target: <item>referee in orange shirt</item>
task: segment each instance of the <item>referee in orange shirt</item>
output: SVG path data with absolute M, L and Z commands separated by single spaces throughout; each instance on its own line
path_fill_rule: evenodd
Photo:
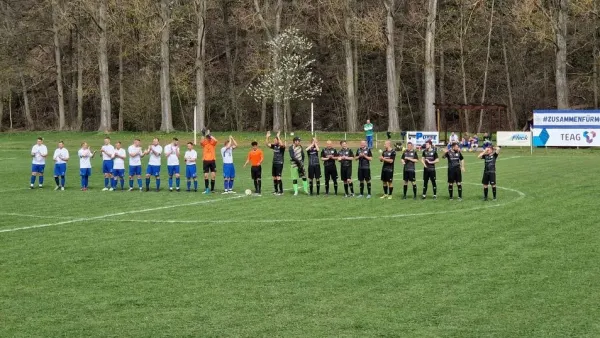
M 203 167 L 205 186 L 205 190 L 204 194 L 209 194 L 214 191 L 216 175 L 216 166 L 215 147 L 219 141 L 211 135 L 209 130 L 203 131 L 206 135 L 202 137 L 201 141 L 201 145 L 203 149 Z M 210 190 L 209 187 L 209 175 L 210 177 Z
M 258 148 L 258 144 L 255 140 L 251 144 L 252 148 L 248 154 L 247 160 L 244 165 L 245 168 L 249 162 L 251 165 L 251 176 L 254 183 L 255 191 L 256 195 L 261 195 L 262 182 L 261 184 L 262 169 L 261 165 L 264 159 L 264 155 L 261 149 Z

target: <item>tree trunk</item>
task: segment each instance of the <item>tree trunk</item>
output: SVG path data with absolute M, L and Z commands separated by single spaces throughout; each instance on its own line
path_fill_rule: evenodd
M 277 131 L 281 130 L 282 125 L 281 116 L 281 108 L 282 100 L 278 97 L 274 97 L 273 102 L 273 130 Z M 273 37 L 279 35 L 281 27 L 281 16 L 283 5 L 282 0 L 277 0 L 275 19 L 275 23 L 273 33 Z M 274 55 L 273 60 L 273 69 L 277 69 L 279 64 L 279 55 Z
M 243 124 L 241 112 L 238 108 L 237 103 L 237 99 L 235 91 L 235 66 L 232 54 L 232 47 L 231 43 L 229 17 L 230 19 L 230 2 L 227 0 L 222 0 L 222 16 L 225 34 L 225 50 L 228 72 L 228 87 L 229 93 L 230 109 L 232 110 L 235 121 L 236 131 L 242 131 Z M 235 42 L 232 46 L 238 46 Z
M 2 131 L 3 117 L 3 112 L 4 114 L 3 107 L 4 109 L 3 105 L 4 99 L 1 95 L 0 98 L 0 131 Z
M 505 69 L 507 90 L 508 91 L 510 126 L 512 130 L 517 130 L 518 126 L 518 122 L 516 117 L 516 113 L 514 109 L 511 80 L 508 61 L 506 44 L 505 39 L 504 30 L 502 30 L 502 49 Z
M 76 66 L 77 68 L 75 57 L 76 52 L 74 47 L 76 36 L 76 31 L 73 29 L 70 30 L 69 41 L 70 51 L 69 55 L 70 75 L 71 76 L 70 83 L 69 98 L 68 102 L 69 118 L 68 124 L 72 127 L 76 122 L 76 108 L 77 86 L 77 77 Z
M 354 56 L 351 42 L 352 37 L 351 12 L 351 0 L 347 0 L 347 12 L 344 19 L 345 36 L 343 40 L 343 44 L 345 56 L 346 68 L 346 118 L 347 121 L 346 130 L 352 132 L 357 130 L 357 114 L 354 72 Z
M 58 24 L 59 18 L 59 10 L 57 0 L 52 0 L 52 24 L 54 39 L 54 49 L 56 68 L 56 80 L 58 99 L 59 121 L 59 130 L 65 130 L 65 118 L 64 95 L 62 73 L 62 66 L 60 45 L 59 34 L 59 28 Z
M 76 46 L 77 52 L 77 115 L 76 124 L 74 129 L 78 131 L 82 131 L 83 121 L 83 53 L 81 45 L 81 37 L 77 28 L 77 37 L 76 41 L 77 47 Z
M 435 36 L 437 7 L 437 0 L 428 0 L 428 11 L 425 40 L 425 69 L 424 80 L 425 84 L 424 103 L 424 130 L 429 131 L 437 130 L 436 125 L 436 117 L 434 104 L 436 95 L 435 90 Z
M 555 74 L 557 109 L 569 109 L 569 91 L 567 79 L 567 42 L 568 0 L 558 0 L 558 19 L 556 33 L 556 72 Z
M 482 91 L 481 104 L 483 105 L 485 101 L 486 92 L 488 75 L 490 54 L 491 44 L 491 39 L 493 28 L 493 23 L 494 5 L 496 1 L 492 0 L 488 34 L 487 45 L 487 49 L 486 60 L 485 64 L 483 86 Z M 481 109 L 479 115 L 479 121 L 478 125 L 477 132 L 480 133 L 483 125 L 483 116 L 485 110 Z M 492 132 L 491 130 L 487 132 Z
M 284 101 L 284 108 L 286 119 L 286 127 L 288 131 L 293 131 L 293 121 L 291 109 L 290 101 L 291 100 L 287 99 L 285 100 Z
M 9 90 L 9 97 L 8 101 L 9 113 L 9 127 L 11 131 L 13 128 L 12 102 L 12 90 Z
M 267 101 L 264 97 L 261 102 L 261 111 L 260 126 L 260 130 L 262 131 L 266 131 L 266 123 L 267 105 Z
M 445 103 L 445 67 L 444 50 L 440 45 L 439 54 L 440 52 L 440 56 L 439 83 L 439 97 L 440 101 L 439 102 L 443 104 Z M 439 128 L 441 126 L 438 126 L 438 130 Z
M 119 104 L 118 127 L 118 131 L 123 131 L 124 125 L 124 90 L 123 81 L 124 77 L 123 62 L 123 45 L 121 40 L 119 43 L 119 55 L 118 59 L 119 65 Z
M 206 116 L 206 103 L 205 80 L 205 61 L 206 55 L 205 51 L 206 37 L 206 0 L 195 0 L 197 25 L 197 45 L 195 67 L 196 65 L 196 115 L 197 113 L 195 129 L 199 131 L 206 126 L 205 120 Z
M 160 7 L 160 14 L 163 26 L 161 33 L 161 63 L 160 82 L 161 104 L 161 125 L 160 130 L 168 133 L 173 131 L 171 104 L 170 81 L 170 52 L 169 48 L 170 36 L 170 17 L 169 0 L 161 0 Z
M 23 73 L 20 70 L 20 78 L 21 82 L 22 90 L 24 105 L 24 112 L 27 124 L 27 129 L 29 130 L 33 130 L 34 128 L 34 122 L 32 117 L 31 114 L 29 103 L 29 99 L 26 85 Z M 12 120 L 11 122 L 11 130 L 12 128 Z
M 463 105 L 468 103 L 466 83 L 466 76 L 464 48 L 464 42 L 466 30 L 464 12 L 464 5 L 461 0 L 460 9 L 460 29 L 459 40 L 460 54 L 461 76 L 462 83 Z M 469 114 L 468 110 L 463 110 L 465 125 L 465 132 L 471 132 L 470 127 L 469 118 Z
M 386 8 L 386 38 L 387 42 L 386 51 L 386 68 L 387 88 L 388 110 L 388 131 L 395 132 L 399 131 L 398 108 L 398 94 L 396 86 L 397 82 L 396 75 L 395 42 L 394 28 L 395 26 L 394 20 L 395 0 L 384 0 L 384 4 Z
M 98 17 L 99 35 L 99 43 L 98 48 L 100 80 L 100 88 L 101 104 L 100 111 L 101 119 L 99 129 L 99 131 L 108 132 L 112 130 L 111 121 L 111 106 L 110 93 L 107 44 L 107 29 L 106 25 L 107 7 L 107 0 L 100 0 Z
M 598 74 L 600 66 L 600 50 L 598 46 L 600 42 L 599 40 L 600 26 L 596 25 L 594 32 L 594 36 L 593 43 L 594 41 L 593 56 L 593 79 L 592 77 L 593 82 L 592 87 L 593 85 L 594 101 L 594 106 L 597 110 L 599 107 L 599 91 Z M 598 0 L 593 0 L 593 12 L 598 16 Z

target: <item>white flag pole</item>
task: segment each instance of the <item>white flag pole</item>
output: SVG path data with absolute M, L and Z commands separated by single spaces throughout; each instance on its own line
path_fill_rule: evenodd
M 314 137 L 314 104 L 315 103 L 311 102 L 311 133 Z
M 197 141 L 197 106 L 194 106 L 194 126 L 193 130 L 194 136 L 194 145 L 196 145 Z

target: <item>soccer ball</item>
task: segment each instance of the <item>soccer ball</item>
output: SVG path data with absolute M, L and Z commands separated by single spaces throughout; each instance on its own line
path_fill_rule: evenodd
M 294 136 L 294 132 L 292 132 L 291 131 L 290 136 Z
M 381 149 L 379 149 L 379 153 L 382 153 L 384 151 Z
M 253 193 L 252 192 L 250 189 L 246 189 L 245 191 L 245 195 L 249 196 Z

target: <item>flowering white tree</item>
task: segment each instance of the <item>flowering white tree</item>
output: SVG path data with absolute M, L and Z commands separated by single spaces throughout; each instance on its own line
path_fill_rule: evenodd
M 322 79 L 312 71 L 315 61 L 310 52 L 314 44 L 301 35 L 298 29 L 288 28 L 266 43 L 271 57 L 278 60 L 278 64 L 272 64 L 268 70 L 259 76 L 255 84 L 249 86 L 248 92 L 259 102 L 263 99 L 271 99 L 277 103 L 283 103 L 284 111 L 284 129 L 290 121 L 285 121 L 290 114 L 289 102 L 293 100 L 311 100 L 321 93 Z

